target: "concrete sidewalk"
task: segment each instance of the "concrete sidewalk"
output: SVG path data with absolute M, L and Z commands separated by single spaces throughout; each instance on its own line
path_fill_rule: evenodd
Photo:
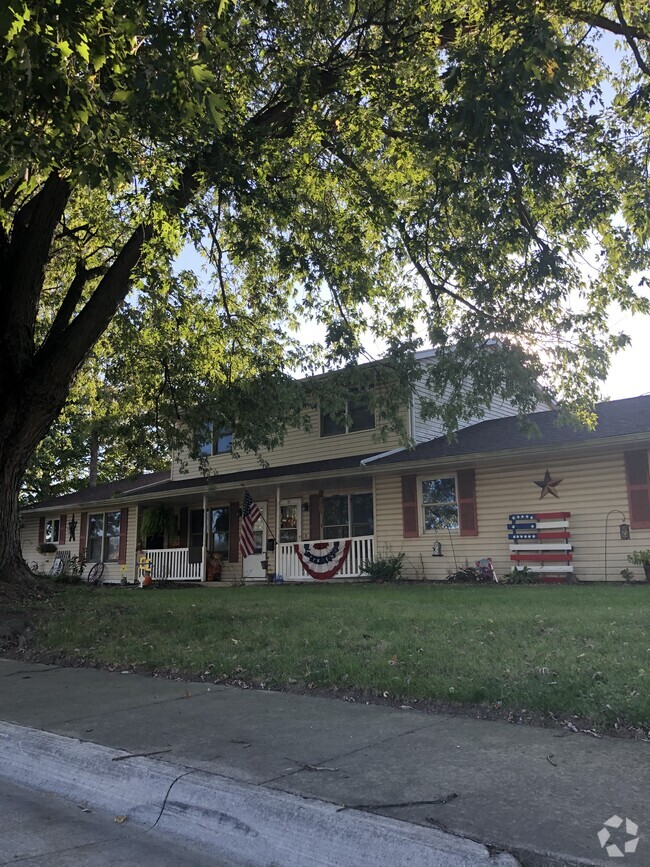
M 637 852 L 626 854 L 622 864 L 650 865 L 650 744 L 549 730 L 324 699 L 84 669 L 59 668 L 0 659 L 0 718 L 8 723 L 0 732 L 0 775 L 33 774 L 42 755 L 41 780 L 31 783 L 45 788 L 57 761 L 78 762 L 86 768 L 120 768 L 120 782 L 145 773 L 159 775 L 161 789 L 183 773 L 188 802 L 219 779 L 232 805 L 260 797 L 277 818 L 303 804 L 321 805 L 313 827 L 314 840 L 358 819 L 358 834 L 372 838 L 407 831 L 404 846 L 448 845 L 448 832 L 515 855 L 525 865 L 612 864 L 596 835 L 614 813 L 639 825 Z M 450 848 L 439 864 L 485 863 L 485 849 L 471 847 L 455 863 Z M 118 750 L 128 754 L 160 751 L 157 756 L 114 762 Z M 610 829 L 609 845 L 626 843 L 624 828 Z M 37 730 L 86 742 L 55 740 Z M 113 782 L 98 778 L 98 785 L 108 791 Z M 330 863 L 357 864 L 338 855 Z M 339 813 L 326 803 L 352 808 Z M 254 810 L 241 825 L 256 821 Z

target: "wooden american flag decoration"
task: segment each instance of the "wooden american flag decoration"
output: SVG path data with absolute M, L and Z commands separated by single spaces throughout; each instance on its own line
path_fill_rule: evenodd
M 510 514 L 508 522 L 508 538 L 510 542 L 510 560 L 516 561 L 516 568 L 527 566 L 537 573 L 573 573 L 573 549 L 569 527 L 570 512 L 545 512 L 543 513 L 524 513 Z

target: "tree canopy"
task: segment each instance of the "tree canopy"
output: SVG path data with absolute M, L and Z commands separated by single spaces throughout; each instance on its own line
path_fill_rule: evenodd
M 431 382 L 449 400 L 430 406 L 452 427 L 500 394 L 528 411 L 536 401 L 538 380 L 550 395 L 586 420 L 610 353 L 626 340 L 607 331 L 608 305 L 646 313 L 648 305 L 629 280 L 647 266 L 648 202 L 647 176 L 650 14 L 646 5 L 628 0 L 373 0 L 334 2 L 171 0 L 10 0 L 0 11 L 3 62 L 0 69 L 0 400 L 4 413 L 0 426 L 0 516 L 14 527 L 16 490 L 32 456 L 75 387 L 141 411 L 140 431 L 155 423 L 156 404 L 174 432 L 202 401 L 236 421 L 245 448 L 269 445 L 301 414 L 288 372 L 363 360 L 366 341 L 378 341 L 391 359 L 392 382 L 406 388 L 415 368 L 407 354 L 423 339 L 439 351 Z M 186 243 L 205 248 L 211 274 L 205 286 L 173 265 Z M 618 38 L 624 49 L 621 66 L 610 72 L 597 47 L 602 33 Z M 0 545 L 0 569 L 18 563 L 16 534 Z

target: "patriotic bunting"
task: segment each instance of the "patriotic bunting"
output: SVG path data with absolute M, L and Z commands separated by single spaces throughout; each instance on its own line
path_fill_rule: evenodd
M 337 540 L 325 542 L 294 544 L 294 549 L 304 569 L 311 577 L 321 580 L 331 578 L 340 571 L 349 553 L 351 541 L 348 539 L 343 541 Z

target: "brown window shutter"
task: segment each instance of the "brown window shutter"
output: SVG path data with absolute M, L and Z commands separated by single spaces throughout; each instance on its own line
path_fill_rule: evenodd
M 188 529 L 189 511 L 187 507 L 183 507 L 180 509 L 179 524 L 179 547 L 184 548 L 188 546 Z
M 457 491 L 459 515 L 460 536 L 478 536 L 478 530 L 475 482 L 475 469 L 467 469 L 457 471 Z
M 88 516 L 88 512 L 82 512 L 80 517 L 79 538 L 79 557 L 86 558 L 87 550 L 86 543 L 86 539 Z
M 319 540 L 321 535 L 321 492 L 309 496 L 309 540 Z
M 59 540 L 59 544 L 66 544 L 66 530 L 67 514 L 61 514 L 60 517 Z
M 642 450 L 629 451 L 624 453 L 626 472 L 627 490 L 630 515 L 630 525 L 632 529 L 650 529 L 650 477 L 648 465 L 648 450 Z
M 238 502 L 231 502 L 229 505 L 229 562 L 234 563 L 238 562 L 239 558 L 239 509 L 240 507 Z
M 40 517 L 39 521 L 38 540 L 39 545 L 44 543 L 45 527 L 45 517 Z
M 129 508 L 121 508 L 120 527 L 120 537 L 118 557 L 118 563 L 124 565 L 127 561 L 128 526 Z
M 418 506 L 417 497 L 417 479 L 415 475 L 402 476 L 401 482 L 402 488 L 403 535 L 404 538 L 413 538 L 419 536 Z

